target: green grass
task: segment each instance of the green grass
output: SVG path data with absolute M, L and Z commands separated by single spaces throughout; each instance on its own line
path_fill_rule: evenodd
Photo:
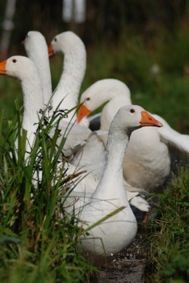
M 45 128 L 42 117 L 39 124 L 35 143 L 27 159 L 25 157 L 26 134 L 21 132 L 21 117 L 19 109 L 16 110 L 17 118 L 11 123 L 7 123 L 6 133 L 0 131 L 0 216 L 1 220 L 0 227 L 0 282 L 20 283 L 25 281 L 32 282 L 85 282 L 87 273 L 92 273 L 95 269 L 77 250 L 77 244 L 82 230 L 77 227 L 76 220 L 74 216 L 70 219 L 64 211 L 62 207 L 62 200 L 67 190 L 66 187 L 69 177 L 64 170 L 64 159 L 62 168 L 57 169 L 57 159 L 62 159 L 61 150 L 64 143 L 64 138 L 58 149 L 56 143 L 58 136 L 56 129 L 53 138 L 49 138 L 48 136 L 53 120 Z M 18 138 L 18 151 L 15 147 L 15 139 Z M 39 175 L 40 176 L 34 183 L 34 178 Z M 1 117 L 1 125 L 3 124 Z M 74 178 L 73 174 L 70 178 Z
M 189 230 L 188 220 L 189 198 L 189 193 L 188 188 L 189 180 L 188 167 L 181 167 L 179 170 L 179 177 L 174 177 L 170 186 L 168 186 L 163 194 L 158 197 L 157 207 L 154 210 L 157 216 L 149 222 L 147 228 L 146 249 L 148 253 L 147 260 L 146 274 L 147 282 L 161 282 L 174 283 L 178 282 L 187 283 L 189 280 L 189 244 L 188 240 Z

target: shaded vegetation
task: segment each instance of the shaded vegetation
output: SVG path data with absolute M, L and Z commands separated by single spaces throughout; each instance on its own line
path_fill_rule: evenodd
M 188 166 L 179 168 L 179 177 L 174 177 L 170 186 L 166 189 L 164 194 L 158 196 L 157 206 L 154 210 L 157 215 L 154 219 L 149 222 L 147 232 L 148 233 L 147 238 L 148 263 L 146 268 L 147 278 L 148 278 L 147 282 L 167 282 L 171 283 L 176 282 L 181 282 L 185 283 L 189 281 L 189 258 L 188 254 L 189 250 L 189 244 L 188 240 L 189 230 L 188 222 L 189 194 L 188 187 L 189 181 Z
M 70 219 L 62 208 L 64 196 L 67 191 L 68 180 L 73 179 L 74 175 L 69 178 L 64 167 L 64 160 L 61 155 L 61 149 L 64 144 L 64 138 L 57 149 L 56 143 L 58 136 L 56 132 L 52 139 L 48 137 L 54 118 L 45 127 L 43 114 L 40 121 L 36 135 L 36 141 L 29 155 L 25 159 L 25 154 L 26 134 L 21 132 L 21 118 L 19 109 L 17 106 L 17 117 L 12 123 L 7 123 L 6 133 L 3 133 L 1 127 L 0 136 L 0 215 L 1 220 L 0 227 L 0 282 L 18 283 L 27 281 L 32 282 L 85 282 L 87 272 L 92 273 L 95 269 L 77 250 L 77 245 L 81 232 L 78 227 L 77 229 L 75 215 Z M 18 139 L 18 150 L 15 146 L 15 139 Z M 62 166 L 58 166 L 58 159 L 62 160 Z M 2 126 L 2 116 L 0 122 Z

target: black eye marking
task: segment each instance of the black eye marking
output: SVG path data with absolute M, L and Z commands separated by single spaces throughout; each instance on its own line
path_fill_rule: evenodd
M 57 42 L 57 38 L 55 36 L 54 41 Z
M 130 109 L 130 113 L 135 113 L 135 111 L 132 107 L 132 109 Z
M 15 59 L 13 59 L 12 62 L 15 63 L 18 61 Z
M 90 101 L 90 97 L 88 97 L 87 96 L 86 101 Z

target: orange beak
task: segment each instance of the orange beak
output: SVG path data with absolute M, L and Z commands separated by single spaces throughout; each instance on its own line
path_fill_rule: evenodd
M 162 127 L 163 125 L 162 123 L 157 120 L 147 112 L 146 111 L 142 111 L 141 114 L 141 119 L 140 124 L 143 126 L 153 126 Z
M 53 57 L 54 55 L 54 53 L 51 43 L 48 47 L 48 51 L 49 57 Z
M 83 104 L 82 104 L 79 109 L 79 110 L 77 114 L 77 122 L 80 123 L 80 122 L 83 118 L 91 113 L 91 111 Z
M 3 60 L 5 61 L 0 62 L 0 74 L 2 75 L 6 75 L 6 66 L 7 60 Z

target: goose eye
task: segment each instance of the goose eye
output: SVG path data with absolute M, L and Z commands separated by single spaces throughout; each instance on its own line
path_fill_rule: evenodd
M 135 113 L 135 111 L 132 107 L 132 109 L 130 109 L 130 113 Z
M 57 38 L 55 36 L 54 41 L 57 42 Z
M 87 96 L 86 101 L 90 101 L 90 97 L 88 97 Z
M 15 63 L 18 61 L 15 59 L 13 59 L 12 62 Z

